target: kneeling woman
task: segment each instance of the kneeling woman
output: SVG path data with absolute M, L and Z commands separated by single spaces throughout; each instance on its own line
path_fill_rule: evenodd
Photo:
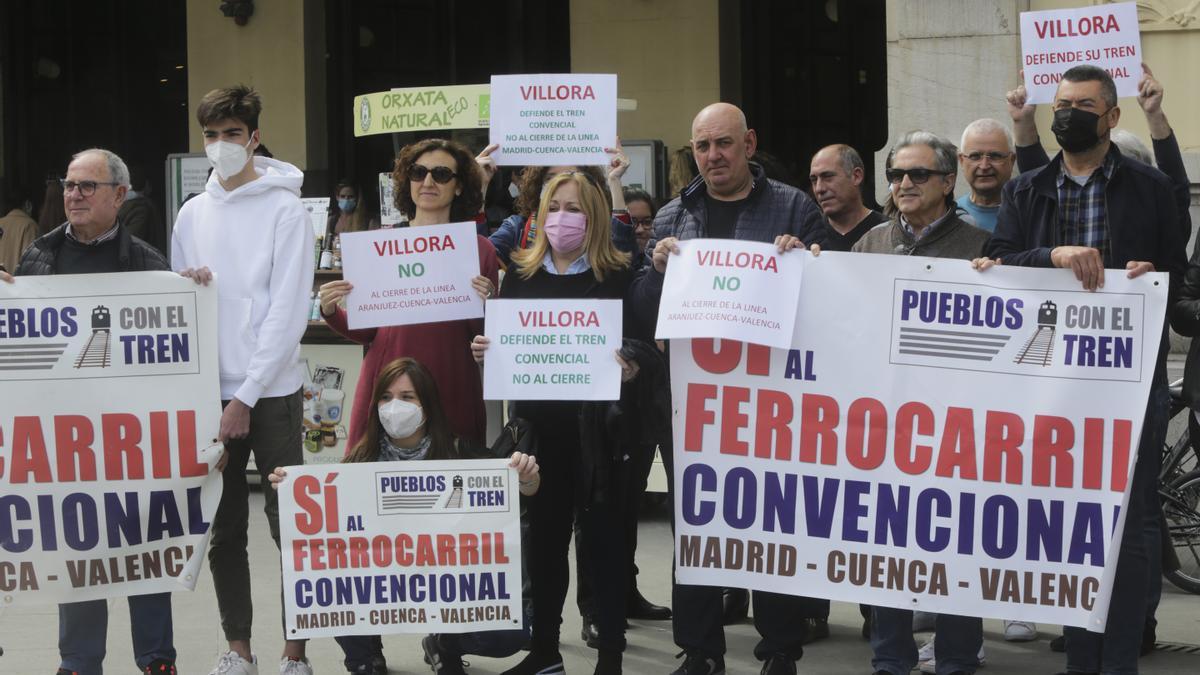
M 375 380 L 366 428 L 362 437 L 347 455 L 344 462 L 362 462 L 468 458 L 472 454 L 461 449 L 450 429 L 434 379 L 427 369 L 414 359 L 401 358 L 384 365 Z M 426 660 L 440 673 L 462 673 L 461 656 L 472 655 L 501 658 L 515 654 L 529 640 L 528 626 L 522 629 L 429 635 L 422 640 Z M 387 672 L 382 653 L 382 642 L 378 636 L 348 636 L 335 638 L 345 653 L 345 664 L 349 672 L 379 675 Z M 518 471 L 520 493 L 526 496 L 535 494 L 540 484 L 539 468 L 534 457 L 514 452 L 509 463 Z M 277 468 L 269 479 L 276 490 L 287 475 L 285 469 Z

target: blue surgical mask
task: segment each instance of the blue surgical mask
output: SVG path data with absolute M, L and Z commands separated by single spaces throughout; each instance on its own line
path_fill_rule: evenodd
M 356 199 L 339 199 L 337 202 L 339 209 L 344 212 L 352 212 L 356 207 L 357 202 Z

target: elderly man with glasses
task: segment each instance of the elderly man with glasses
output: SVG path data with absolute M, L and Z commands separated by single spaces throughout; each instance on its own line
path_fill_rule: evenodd
M 994 231 L 1003 187 L 1012 176 L 1015 160 L 1015 145 L 1012 131 L 998 120 L 984 118 L 972 122 L 963 131 L 958 158 L 964 178 L 970 187 L 970 192 L 957 200 L 957 205 L 966 211 L 975 225 L 989 232 Z
M 121 158 L 107 150 L 90 148 L 75 155 L 62 182 L 67 222 L 34 241 L 21 258 L 15 275 L 80 274 L 170 270 L 165 258 L 145 242 L 131 235 L 116 218 L 129 187 L 129 172 Z M 99 675 L 105 654 L 108 607 L 105 599 L 59 605 L 59 675 Z M 170 592 L 128 597 L 134 656 L 139 672 L 170 675 L 176 672 Z M 12 277 L 0 269 L 0 281 L 12 282 Z

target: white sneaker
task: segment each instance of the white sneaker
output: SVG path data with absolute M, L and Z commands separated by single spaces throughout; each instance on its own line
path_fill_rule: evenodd
M 285 657 L 280 663 L 279 670 L 280 675 L 313 675 L 314 672 L 307 660 L 293 660 Z
M 234 651 L 228 651 L 221 656 L 216 666 L 208 675 L 258 675 L 257 660 L 256 656 L 251 655 L 251 660 L 247 661 Z
M 922 673 L 932 675 L 936 674 L 936 663 L 934 643 L 935 635 L 933 636 L 919 648 L 917 669 Z M 977 656 L 978 662 L 978 667 L 984 667 L 986 660 L 985 650 L 982 644 Z
M 1016 621 L 1004 621 L 1004 640 L 1011 642 L 1023 642 L 1036 640 L 1038 636 L 1036 624 L 1032 622 Z

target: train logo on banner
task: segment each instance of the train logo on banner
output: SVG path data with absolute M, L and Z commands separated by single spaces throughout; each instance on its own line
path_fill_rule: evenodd
M 119 377 L 187 374 L 199 372 L 195 324 L 196 311 L 194 294 L 135 294 L 108 296 L 100 303 L 95 296 L 0 300 L 0 381 L 75 379 L 79 377 Z
M 417 470 L 378 472 L 375 480 L 377 511 L 378 515 L 429 513 L 457 513 L 508 512 L 511 507 L 506 498 L 508 475 L 507 470 L 475 470 L 459 472 L 448 478 L 444 472 Z
M 1144 314 L 1143 297 L 1135 294 L 1107 294 L 1106 304 L 1096 302 L 1095 294 L 1080 290 L 1050 293 L 961 283 L 948 290 L 946 285 L 910 279 L 896 279 L 894 285 L 892 332 L 890 363 L 973 371 L 1004 372 L 1016 375 L 1099 380 L 1140 381 L 1143 371 L 1138 344 L 1141 339 L 1156 340 L 1160 337 L 1143 335 Z

